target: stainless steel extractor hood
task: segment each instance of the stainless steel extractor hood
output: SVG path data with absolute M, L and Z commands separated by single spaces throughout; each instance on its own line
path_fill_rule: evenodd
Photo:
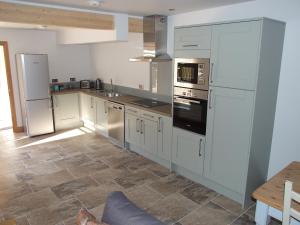
M 143 56 L 128 59 L 133 62 L 151 62 L 172 61 L 171 57 L 167 53 L 167 16 L 154 15 L 152 16 L 147 16 L 143 18 L 143 30 L 144 48 L 144 52 Z

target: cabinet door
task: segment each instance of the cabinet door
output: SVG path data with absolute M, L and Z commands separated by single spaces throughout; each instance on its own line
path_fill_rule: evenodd
M 141 125 L 142 123 L 141 130 L 142 128 L 141 133 L 142 134 L 141 139 L 143 149 L 147 152 L 155 155 L 157 154 L 158 146 L 158 125 L 157 121 L 154 121 L 143 118 L 141 118 Z
M 125 140 L 130 144 L 138 145 L 142 144 L 140 142 L 141 135 L 140 133 L 141 129 L 141 125 L 139 117 L 129 113 L 125 113 Z
M 88 120 L 93 123 L 95 123 L 96 119 L 96 106 L 95 97 L 92 96 L 88 96 L 89 105 L 88 116 Z
M 254 91 L 249 91 L 215 87 L 210 89 L 207 123 L 207 127 L 206 138 L 207 142 L 205 158 L 205 175 L 210 179 L 236 192 L 241 193 L 245 184 L 246 174 L 250 149 L 252 126 L 252 121 L 254 105 Z
M 79 110 L 79 103 L 78 94 L 74 93 L 76 94 L 70 94 L 54 95 L 53 98 L 55 126 L 56 130 L 63 129 L 65 129 L 79 125 L 80 121 Z
M 97 127 L 98 127 L 104 131 L 107 131 L 107 101 L 99 98 L 95 98 L 96 106 L 96 123 Z
M 158 128 L 158 156 L 166 160 L 171 160 L 171 156 L 172 136 L 172 119 L 169 117 L 165 117 L 161 116 L 159 117 Z
M 89 96 L 85 94 L 81 93 L 80 96 L 80 104 L 81 114 L 81 118 L 83 121 L 88 120 L 88 116 L 90 107 L 89 100 Z
M 174 32 L 175 36 L 174 38 L 175 40 L 175 50 L 189 50 L 210 49 L 211 39 L 211 26 L 199 26 L 195 27 L 190 27 L 176 28 Z
M 181 129 L 173 128 L 173 129 L 172 160 L 178 165 L 202 176 L 203 172 L 203 162 L 204 158 L 203 156 L 205 145 L 205 140 L 203 136 L 190 132 Z
M 258 70 L 261 29 L 261 21 L 252 21 L 250 22 L 244 22 L 218 25 L 214 25 L 212 29 L 211 63 L 210 84 L 214 86 L 237 88 L 242 89 L 255 90 L 257 78 Z

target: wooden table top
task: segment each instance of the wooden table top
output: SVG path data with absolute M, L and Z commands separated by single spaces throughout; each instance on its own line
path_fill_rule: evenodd
M 257 200 L 258 200 L 268 205 L 281 211 L 283 210 L 284 187 L 285 181 L 288 180 L 292 182 L 293 182 L 293 190 L 299 193 L 300 193 L 300 162 L 293 162 L 290 164 L 285 168 L 273 177 L 267 182 L 261 186 L 254 192 L 252 196 Z M 300 205 L 295 203 L 292 207 L 300 211 Z

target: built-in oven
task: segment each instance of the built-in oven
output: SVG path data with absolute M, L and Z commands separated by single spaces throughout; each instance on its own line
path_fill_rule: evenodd
M 207 109 L 208 91 L 178 87 L 174 87 L 173 110 L 173 126 L 183 129 L 191 131 L 203 135 L 207 134 L 206 133 Z
M 177 58 L 175 59 L 174 68 L 174 86 L 190 88 L 197 89 L 208 90 L 209 75 L 210 59 L 206 58 L 192 59 Z

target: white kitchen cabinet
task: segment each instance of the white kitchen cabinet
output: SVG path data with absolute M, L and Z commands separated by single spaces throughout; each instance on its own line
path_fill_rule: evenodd
M 140 120 L 141 126 L 141 146 L 145 152 L 149 153 L 150 154 L 156 155 L 158 150 L 158 123 L 157 121 L 148 119 L 141 117 L 141 122 Z
M 125 138 L 127 145 L 129 149 L 145 156 L 146 157 L 159 163 L 169 167 L 170 158 L 171 144 L 172 131 L 171 118 L 167 117 L 154 113 L 132 107 L 126 105 L 125 116 Z
M 222 24 L 212 25 L 211 63 L 210 85 L 241 89 L 254 90 L 256 89 L 259 62 L 260 46 L 262 23 L 259 19 L 259 21 L 239 22 L 241 23 Z
M 158 124 L 158 156 L 163 159 L 168 160 L 170 160 L 171 155 L 172 143 L 172 119 L 171 117 L 161 116 L 160 114 Z
M 79 94 L 77 93 L 72 93 L 70 94 L 57 94 L 53 95 L 54 118 L 55 128 L 57 130 L 67 129 L 70 128 L 75 127 L 83 125 L 82 124 L 80 120 L 79 105 Z
M 96 114 L 96 110 L 95 97 L 84 93 L 81 93 L 80 96 L 81 114 L 81 118 L 84 123 L 84 125 L 91 129 L 95 129 Z
M 127 112 L 126 114 L 125 112 L 125 139 L 128 143 L 139 146 L 141 141 L 141 136 L 140 132 L 141 128 L 140 120 L 138 115 L 132 114 Z
M 285 28 L 285 23 L 265 18 L 256 18 L 247 20 L 223 22 L 209 25 L 212 27 L 210 69 L 208 111 L 207 116 L 206 143 L 204 155 L 204 169 L 203 176 L 195 176 L 175 167 L 175 171 L 191 178 L 246 206 L 251 203 L 251 195 L 255 189 L 266 181 L 268 173 L 268 166 L 271 148 L 281 62 Z M 178 130 L 174 129 L 172 159 L 176 164 L 188 170 L 193 171 L 198 170 L 193 166 L 201 164 L 196 162 L 195 153 L 199 143 L 197 138 L 192 135 L 181 135 Z M 209 26 L 205 23 L 204 27 Z
M 212 29 L 210 25 L 206 26 L 199 26 L 183 27 L 179 27 L 175 28 L 174 33 L 174 56 L 177 58 L 210 58 L 211 38 L 212 33 L 211 29 Z
M 107 100 L 106 100 L 99 98 L 95 97 L 96 111 L 96 117 L 95 128 L 101 132 L 102 133 L 106 135 L 107 135 L 108 130 L 107 129 L 107 123 L 108 109 Z
M 176 128 L 173 128 L 173 137 L 172 146 L 173 150 L 172 157 L 172 162 L 186 169 L 187 169 L 196 174 L 201 175 L 203 174 L 204 161 L 205 143 L 205 137 L 188 131 Z
M 206 143 L 205 168 L 205 176 L 217 183 L 235 192 L 242 194 L 245 187 L 247 168 L 250 150 L 254 104 L 254 99 L 255 95 L 254 91 L 249 91 L 216 87 L 210 87 L 210 100 L 208 110 Z

